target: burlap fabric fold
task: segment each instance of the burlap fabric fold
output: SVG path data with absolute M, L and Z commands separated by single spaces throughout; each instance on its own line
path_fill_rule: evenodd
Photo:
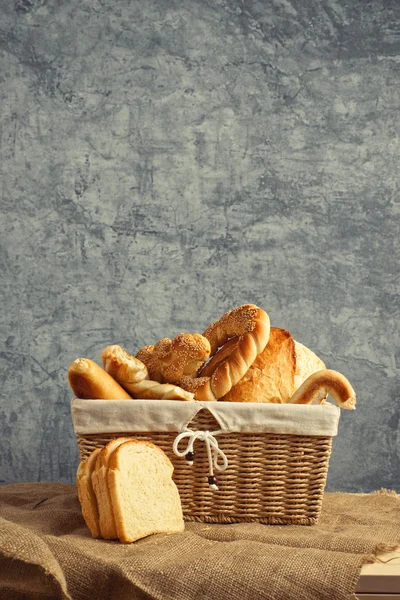
M 129 545 L 93 539 L 82 518 L 75 486 L 57 483 L 28 483 L 0 486 L 0 598 L 9 600 L 35 598 L 86 600 L 152 600 L 173 600 L 320 599 L 339 600 L 353 598 L 362 564 L 373 561 L 377 551 L 394 549 L 400 545 L 400 495 L 384 490 L 371 494 L 325 493 L 320 524 L 313 526 L 272 526 L 256 524 L 213 525 L 187 522 L 184 533 L 171 535 L 154 535 Z

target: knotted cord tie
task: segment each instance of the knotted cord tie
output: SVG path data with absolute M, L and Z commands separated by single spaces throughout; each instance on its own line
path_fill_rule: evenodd
M 185 427 L 185 430 L 176 437 L 173 444 L 173 450 L 176 455 L 180 457 L 187 457 L 195 455 L 193 449 L 195 441 L 199 440 L 205 442 L 208 457 L 209 467 L 209 474 L 208 478 L 209 484 L 212 489 L 218 490 L 214 475 L 214 468 L 222 473 L 228 466 L 228 460 L 223 451 L 219 448 L 216 436 L 224 432 L 223 430 L 211 431 L 195 431 Z M 179 443 L 186 438 L 188 438 L 187 445 L 183 451 L 178 450 Z M 220 456 L 222 459 L 222 464 L 217 463 Z M 188 460 L 189 464 L 193 464 L 192 460 Z

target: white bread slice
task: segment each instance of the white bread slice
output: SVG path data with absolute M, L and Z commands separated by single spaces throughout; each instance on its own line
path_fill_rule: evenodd
M 96 497 L 99 514 L 99 523 L 101 535 L 104 539 L 114 539 L 118 537 L 107 483 L 107 474 L 109 458 L 114 450 L 123 443 L 131 439 L 127 437 L 122 437 L 110 441 L 101 451 L 98 455 L 96 461 L 95 468 L 92 474 L 92 484 Z
M 175 533 L 184 531 L 184 524 L 180 498 L 178 490 L 172 479 L 173 467 L 171 462 L 164 452 L 158 447 L 150 442 L 132 439 L 120 445 L 110 456 L 108 473 L 107 478 L 118 537 L 121 542 L 129 543 L 155 533 Z
M 83 517 L 94 538 L 100 538 L 101 534 L 99 522 L 99 514 L 97 502 L 94 490 L 92 485 L 91 476 L 94 470 L 96 461 L 98 456 L 101 451 L 101 448 L 96 448 L 90 455 L 90 456 L 80 463 L 77 472 L 76 481 L 78 496 L 80 503 Z

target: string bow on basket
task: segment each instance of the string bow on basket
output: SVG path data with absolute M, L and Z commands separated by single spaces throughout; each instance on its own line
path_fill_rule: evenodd
M 209 467 L 208 483 L 211 489 L 218 490 L 216 479 L 214 475 L 214 469 L 221 472 L 227 469 L 228 465 L 228 460 L 225 454 L 219 447 L 216 436 L 224 432 L 223 430 L 219 430 L 211 432 L 209 431 L 192 430 L 187 428 L 175 437 L 173 445 L 173 450 L 176 455 L 180 457 L 185 457 L 188 463 L 192 466 L 194 457 L 194 444 L 197 440 L 205 442 L 208 457 Z M 181 452 L 178 448 L 179 443 L 187 437 L 187 444 L 185 449 Z M 220 456 L 222 460 L 222 464 L 217 463 Z

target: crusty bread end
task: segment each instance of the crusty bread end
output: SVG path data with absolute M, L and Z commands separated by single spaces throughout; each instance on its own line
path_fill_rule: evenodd
M 94 538 L 100 538 L 101 534 L 99 522 L 99 514 L 96 496 L 93 487 L 91 477 L 94 470 L 96 461 L 101 449 L 97 448 L 83 461 L 80 464 L 77 471 L 76 481 L 78 496 L 80 503 L 83 517 Z

